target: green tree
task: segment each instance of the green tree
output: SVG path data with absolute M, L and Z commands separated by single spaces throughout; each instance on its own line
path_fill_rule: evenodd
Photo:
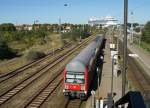
M 0 25 L 0 31 L 16 31 L 16 29 L 14 25 L 10 23 L 4 23 Z
M 147 23 L 144 27 L 142 38 L 142 42 L 143 41 L 147 43 L 150 43 L 150 21 L 148 22 Z
M 13 49 L 10 49 L 5 41 L 1 40 L 0 41 L 0 59 L 12 58 L 13 57 L 16 55 L 12 50 Z

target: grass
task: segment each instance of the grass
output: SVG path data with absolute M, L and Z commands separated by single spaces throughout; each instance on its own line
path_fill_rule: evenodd
M 26 45 L 23 43 L 18 42 L 14 42 L 10 44 L 13 49 L 18 50 L 19 50 L 19 52 L 22 56 L 8 60 L 0 61 L 0 74 L 12 71 L 13 70 L 17 69 L 17 68 L 22 66 L 31 61 L 29 61 L 24 58 L 24 54 L 25 54 L 30 50 L 38 51 L 40 52 L 44 52 L 46 54 L 54 49 L 56 49 L 64 45 L 62 43 L 60 37 L 58 34 L 51 34 L 47 37 L 49 38 L 47 39 L 45 44 L 41 45 L 38 44 L 34 45 L 31 47 L 27 49 L 26 50 Z
M 21 66 L 26 64 L 27 63 L 29 62 L 22 57 L 17 58 L 19 57 L 15 58 L 10 60 L 1 61 L 0 66 L 1 67 L 0 70 L 0 74 L 2 74 L 8 72 L 9 72 L 16 69 Z
M 11 48 L 16 50 L 20 52 L 26 49 L 27 45 L 24 43 L 16 41 L 12 42 L 7 44 L 11 47 L 9 48 Z
M 150 43 L 141 42 L 140 48 L 141 47 L 142 48 L 149 53 L 150 53 Z
M 63 46 L 61 40 L 60 36 L 57 34 L 52 34 L 54 35 L 49 35 L 49 38 L 46 42 L 46 44 L 40 45 L 39 44 L 35 45 L 32 47 L 28 49 L 27 50 L 27 51 L 33 49 L 31 50 L 42 51 L 43 52 L 44 50 L 44 53 L 47 53 L 51 50 L 53 50 L 53 47 L 55 49 Z
M 139 41 L 137 40 L 135 40 L 134 43 L 137 47 L 141 48 L 145 51 L 149 53 L 150 53 L 150 43 L 147 43 L 143 41 L 142 40 L 139 46 Z
M 28 52 L 34 50 L 32 51 L 37 51 L 42 52 L 46 54 L 51 51 L 61 47 L 64 45 L 65 45 L 61 40 L 61 38 L 59 34 L 49 34 L 47 38 L 45 43 L 41 45 L 42 44 L 38 44 L 38 43 L 29 48 L 27 48 L 27 45 L 23 43 L 19 42 L 13 42 L 8 44 L 12 47 L 10 48 L 12 48 L 18 51 L 19 51 L 19 55 L 22 55 L 19 57 L 8 60 L 2 61 L 0 61 L 0 74 L 9 72 L 18 68 L 19 67 L 20 67 L 30 62 L 31 61 L 26 60 L 26 57 L 25 59 L 24 54 L 26 54 Z M 69 42 L 71 41 L 67 40 L 65 41 Z

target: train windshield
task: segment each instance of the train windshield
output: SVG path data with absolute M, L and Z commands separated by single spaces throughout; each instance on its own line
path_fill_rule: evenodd
M 67 72 L 66 77 L 66 83 L 76 83 L 83 84 L 84 82 L 84 73 L 74 72 L 75 73 L 69 72 Z

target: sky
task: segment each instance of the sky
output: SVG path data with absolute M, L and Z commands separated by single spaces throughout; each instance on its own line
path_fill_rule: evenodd
M 89 18 L 92 17 L 99 17 L 99 18 L 107 16 L 112 16 L 119 20 L 119 22 L 123 22 L 123 6 L 124 0 L 0 0 L 0 23 L 4 23 L 25 24 L 33 24 L 34 20 L 38 20 L 40 24 L 41 23 L 58 23 L 60 17 L 62 23 L 75 23 L 80 24 L 87 23 Z M 133 21 L 134 22 L 142 23 L 142 24 L 147 22 L 150 18 L 150 0 L 128 0 L 129 2 L 129 22 Z M 134 14 L 132 16 L 131 14 L 132 10 Z M 65 7 L 64 4 L 68 4 Z

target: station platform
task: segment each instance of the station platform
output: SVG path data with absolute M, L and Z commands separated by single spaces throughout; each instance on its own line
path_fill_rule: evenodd
M 104 60 L 102 72 L 101 77 L 99 89 L 98 88 L 95 92 L 95 98 L 106 100 L 108 93 L 112 92 L 111 91 L 111 86 L 112 70 L 112 61 L 111 57 L 110 44 L 108 40 L 107 40 L 105 45 L 104 54 Z M 114 102 L 115 101 L 119 100 L 122 96 L 122 74 L 121 74 L 117 76 L 114 75 L 113 80 L 113 92 L 117 93 L 116 94 L 116 96 L 114 96 L 113 100 L 114 98 Z M 91 108 L 92 106 L 91 107 L 92 103 L 92 97 L 91 95 L 87 101 L 86 106 L 85 108 Z M 98 92 L 99 90 L 99 94 Z
M 111 54 L 109 41 L 106 41 L 106 43 L 104 51 L 104 61 L 102 73 L 100 85 L 99 92 L 99 97 L 101 97 L 103 99 L 107 98 L 108 93 L 112 92 L 111 91 L 111 86 L 112 70 L 112 63 Z M 120 97 L 121 99 L 122 91 L 122 76 L 121 74 L 117 76 L 114 75 L 113 78 L 113 92 L 117 94 L 116 95 L 114 98 L 114 101 L 117 101 Z

